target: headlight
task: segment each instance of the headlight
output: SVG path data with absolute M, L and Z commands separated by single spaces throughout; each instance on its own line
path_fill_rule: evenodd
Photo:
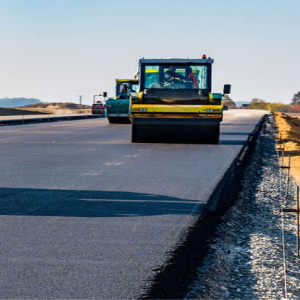
M 206 112 L 220 112 L 220 110 L 218 109 L 206 109 Z
M 144 112 L 148 111 L 147 110 L 146 108 L 142 108 L 140 109 L 139 110 L 139 111 Z

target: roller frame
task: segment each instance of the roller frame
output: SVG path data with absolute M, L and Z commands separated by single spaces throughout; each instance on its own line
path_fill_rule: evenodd
M 218 144 L 219 140 L 220 126 L 220 119 L 211 119 L 189 118 L 132 118 L 131 138 L 132 142 L 173 142 L 177 143 Z
M 130 124 L 131 122 L 129 117 L 108 117 L 108 122 L 111 124 Z

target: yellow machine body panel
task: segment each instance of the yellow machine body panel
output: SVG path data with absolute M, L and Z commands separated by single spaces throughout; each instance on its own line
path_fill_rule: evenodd
M 128 83 L 128 82 L 132 83 L 136 83 L 137 84 L 138 83 L 138 79 L 116 79 L 116 82 L 119 82 L 124 83 L 122 82 Z
M 197 117 L 204 118 L 210 118 L 217 119 L 221 118 L 222 110 L 222 105 L 161 105 L 149 104 L 151 105 L 143 104 L 133 104 L 131 110 L 132 118 L 137 117 L 158 117 L 158 118 L 171 116 L 177 118 L 185 118 L 189 117 L 193 118 Z

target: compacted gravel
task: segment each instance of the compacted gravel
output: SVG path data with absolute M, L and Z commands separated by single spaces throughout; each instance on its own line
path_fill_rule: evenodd
M 294 213 L 280 213 L 280 207 L 293 208 L 295 204 L 296 184 L 291 180 L 289 187 L 289 195 L 286 197 L 287 177 L 286 173 L 279 169 L 277 153 L 275 149 L 275 139 L 271 115 L 265 124 L 250 162 L 246 169 L 242 184 L 243 188 L 234 206 L 225 214 L 214 238 L 210 243 L 210 250 L 202 266 L 198 271 L 198 276 L 185 299 L 300 299 L 300 260 L 296 255 L 296 218 Z M 284 236 L 282 232 L 282 224 L 284 224 Z

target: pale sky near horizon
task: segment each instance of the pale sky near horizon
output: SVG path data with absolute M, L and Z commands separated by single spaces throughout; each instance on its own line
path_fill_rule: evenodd
M 172 58 L 199 58 L 204 54 L 214 58 L 213 73 L 213 92 L 222 92 L 223 85 L 229 82 L 232 86 L 231 98 L 236 101 L 249 101 L 256 97 L 269 102 L 278 102 L 289 103 L 296 92 L 300 91 L 300 38 L 300 0 L 254 0 L 250 1 L 232 0 L 213 0 L 209 1 L 195 0 L 180 1 L 176 0 L 127 1 L 111 0 L 0 0 L 0 31 L 1 35 L 0 60 L 0 98 L 26 97 L 39 99 L 46 102 L 78 102 L 78 96 L 83 94 L 83 102 L 91 105 L 93 95 L 105 91 L 113 96 L 114 90 L 115 78 L 132 78 L 137 72 L 139 58 Z

